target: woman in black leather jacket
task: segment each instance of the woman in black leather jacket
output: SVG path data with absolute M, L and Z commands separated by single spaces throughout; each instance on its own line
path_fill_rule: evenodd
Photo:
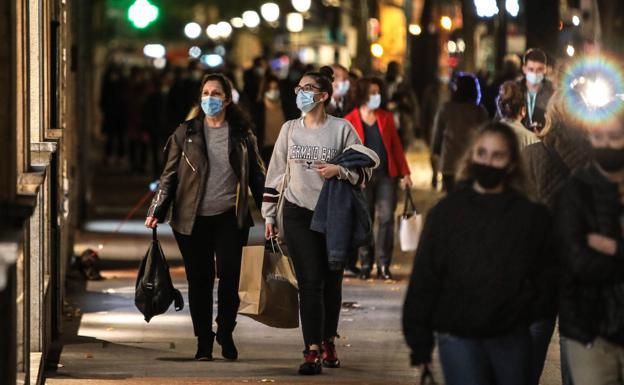
M 624 273 L 623 210 L 624 188 L 624 114 L 620 113 L 618 117 L 611 118 L 590 129 L 589 136 L 592 145 L 593 163 L 574 174 L 563 190 L 557 205 L 556 221 L 564 271 L 560 308 L 560 333 L 567 338 L 565 342 L 573 379 L 576 385 L 624 384 Z
M 198 340 L 197 360 L 212 360 L 212 351 L 215 335 L 212 330 L 213 289 L 215 276 L 215 266 L 219 276 L 217 328 L 216 339 L 221 346 L 223 358 L 234 360 L 239 356 L 232 337 L 239 303 L 238 290 L 242 248 L 247 241 L 249 228 L 253 223 L 248 206 L 248 192 L 250 188 L 257 207 L 261 205 L 265 176 L 264 166 L 258 151 L 256 139 L 251 129 L 251 122 L 243 112 L 232 100 L 232 88 L 227 79 L 221 74 L 206 75 L 202 82 L 198 102 L 201 107 L 197 115 L 181 124 L 170 137 L 165 148 L 167 153 L 165 167 L 161 175 L 159 188 L 148 210 L 146 226 L 152 228 L 164 220 L 171 206 L 170 224 L 184 260 L 189 289 L 189 301 L 194 330 Z

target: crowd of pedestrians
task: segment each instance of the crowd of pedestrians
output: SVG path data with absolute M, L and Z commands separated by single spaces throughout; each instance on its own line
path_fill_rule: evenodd
M 295 60 L 285 78 L 276 77 L 267 59 L 259 58 L 241 75 L 245 85 L 238 89 L 234 76 L 202 73 L 195 63 L 186 71 L 155 73 L 139 70 L 127 79 L 119 68 L 109 68 L 101 91 L 108 155 L 124 156 L 124 139 L 130 140 L 132 167 L 144 167 L 147 148 L 166 146 L 162 161 L 154 153 L 153 172 L 161 173 L 160 185 L 149 210 L 146 225 L 154 228 L 171 211 L 170 221 L 185 262 L 194 330 L 198 340 L 197 360 L 212 360 L 213 341 L 220 343 L 224 358 L 237 359 L 238 353 L 232 335 L 239 301 L 237 291 L 242 247 L 246 244 L 250 225 L 248 189 L 264 218 L 266 240 L 279 236 L 285 241 L 298 280 L 304 351 L 300 374 L 317 374 L 341 364 L 336 350 L 344 273 L 369 280 L 376 266 L 376 277 L 390 280 L 395 235 L 395 215 L 399 187 L 409 190 L 413 185 L 405 152 L 417 137 L 429 144 L 435 185 L 440 172 L 445 197 L 428 212 L 409 283 L 403 314 L 403 326 L 413 364 L 428 368 L 437 343 L 446 385 L 539 384 L 551 338 L 559 320 L 562 384 L 624 384 L 624 271 L 622 250 L 624 186 L 624 114 L 614 113 L 594 125 L 572 118 L 568 100 L 581 97 L 573 89 L 557 89 L 548 77 L 548 59 L 540 49 L 527 50 L 520 71 L 508 70 L 484 88 L 475 74 L 457 72 L 447 87 L 439 82 L 425 90 L 421 104 L 395 61 L 377 78 L 337 65 L 315 69 Z M 212 332 L 212 291 L 215 275 L 219 276 L 217 331 Z M 127 91 L 142 107 L 124 117 L 106 111 L 129 109 Z

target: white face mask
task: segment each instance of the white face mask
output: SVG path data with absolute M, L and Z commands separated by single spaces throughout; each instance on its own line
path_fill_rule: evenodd
M 532 72 L 527 72 L 526 75 L 526 81 L 533 85 L 536 85 L 540 83 L 544 80 L 544 74 Z
M 234 104 L 238 104 L 240 97 L 240 96 L 239 92 L 235 89 L 233 87 L 232 92 L 232 101 Z
M 350 81 L 348 80 L 345 80 L 337 82 L 335 90 L 335 94 L 340 97 L 346 95 L 350 87 Z
M 273 101 L 275 101 L 279 99 L 280 97 L 280 91 L 278 90 L 269 90 L 265 92 L 265 97 L 270 100 Z
M 374 94 L 369 96 L 369 100 L 367 104 L 367 107 L 372 110 L 375 110 L 379 108 L 381 103 L 381 95 L 379 94 Z

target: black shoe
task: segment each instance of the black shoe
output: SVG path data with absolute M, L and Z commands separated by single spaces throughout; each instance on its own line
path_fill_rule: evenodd
M 227 333 L 217 333 L 216 340 L 221 345 L 222 349 L 222 355 L 225 359 L 230 360 L 236 360 L 238 357 L 238 352 L 233 340 L 233 337 L 231 332 Z
M 305 350 L 304 353 L 304 362 L 300 365 L 299 370 L 299 374 L 304 375 L 317 375 L 322 373 L 322 365 L 320 356 L 320 352 L 317 350 Z
M 212 350 L 213 350 L 214 334 L 210 334 L 209 336 L 202 336 L 198 337 L 198 346 L 197 351 L 195 356 L 195 360 L 200 361 L 213 361 Z
M 392 273 L 391 275 L 390 269 L 388 265 L 384 265 L 380 268 L 378 267 L 377 271 L 377 275 L 379 279 L 388 280 L 392 280 L 393 278 Z
M 359 275 L 360 279 L 365 280 L 369 279 L 371 275 L 371 267 L 369 266 L 364 266 L 360 269 L 360 273 Z

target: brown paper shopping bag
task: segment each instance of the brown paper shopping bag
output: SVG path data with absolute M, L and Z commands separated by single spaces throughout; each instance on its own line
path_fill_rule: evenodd
M 297 328 L 299 324 L 299 315 L 298 292 L 295 274 L 290 259 L 284 255 L 278 245 L 268 249 L 264 246 L 249 246 L 243 248 L 239 289 L 240 306 L 239 313 L 250 317 L 268 326 L 279 328 Z

